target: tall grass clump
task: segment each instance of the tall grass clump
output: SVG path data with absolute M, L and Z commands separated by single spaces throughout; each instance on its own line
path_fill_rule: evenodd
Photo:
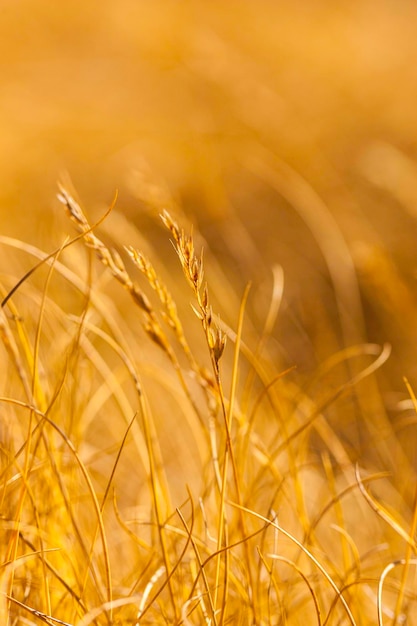
M 362 406 L 380 406 L 375 375 L 389 357 L 389 346 L 370 343 L 347 345 L 320 365 L 311 380 L 301 380 L 294 363 L 282 363 L 268 347 L 282 299 L 281 273 L 274 269 L 270 301 L 262 323 L 257 326 L 248 312 L 252 292 L 248 285 L 233 308 L 224 296 L 234 289 L 204 256 L 201 236 L 180 223 L 173 210 L 161 212 L 159 224 L 174 249 L 151 258 L 130 241 L 121 240 L 117 227 L 104 231 L 112 211 L 92 225 L 72 192 L 62 185 L 58 198 L 77 231 L 51 254 L 28 243 L 2 236 L 0 241 L 9 265 L 2 275 L 0 438 L 1 535 L 0 606 L 1 624 L 100 625 L 192 624 L 321 625 L 416 624 L 416 540 L 417 508 L 414 468 L 403 452 L 392 424 L 378 410 L 362 425 Z M 368 436 L 363 455 L 353 448 L 337 418 L 347 404 L 355 409 L 359 436 Z M 412 384 L 404 380 L 409 405 L 417 406 Z

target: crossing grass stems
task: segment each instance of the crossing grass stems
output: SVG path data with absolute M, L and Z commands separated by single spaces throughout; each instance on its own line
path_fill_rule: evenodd
M 37 270 L 47 270 L 42 284 L 35 283 L 30 270 L 19 283 L 13 273 L 4 280 L 0 327 L 3 351 L 0 499 L 1 515 L 0 611 L 2 624 L 98 625 L 113 624 L 208 624 L 277 624 L 357 625 L 415 623 L 415 586 L 417 505 L 415 500 L 395 513 L 371 487 L 390 483 L 384 472 L 361 470 L 350 458 L 336 430 L 325 419 L 326 408 L 353 391 L 360 380 L 373 375 L 388 356 L 388 350 L 371 345 L 348 348 L 338 356 L 339 363 L 364 353 L 374 360 L 364 371 L 318 404 L 297 386 L 292 368 L 275 371 L 266 351 L 271 318 L 260 333 L 254 349 L 245 340 L 246 306 L 251 290 L 245 289 L 235 321 L 228 324 L 213 310 L 203 250 L 197 250 L 192 228 L 188 233 L 167 210 L 160 215 L 185 278 L 183 299 L 193 298 L 187 315 L 176 302 L 156 264 L 128 242 L 118 241 L 120 252 L 99 238 L 100 223 L 91 225 L 74 194 L 61 185 L 58 198 L 79 233 L 50 254 L 18 241 L 1 238 L 3 248 L 23 251 Z M 54 283 L 57 279 L 61 289 L 73 291 L 79 314 L 64 309 Z M 108 274 L 120 285 L 111 287 L 112 294 L 127 292 L 129 317 L 118 306 L 118 296 L 106 293 Z M 108 429 L 109 447 L 92 449 L 92 432 Z M 177 449 L 173 459 L 160 435 L 168 430 Z M 310 435 L 320 436 L 323 444 L 319 454 L 310 452 Z M 270 311 L 274 324 L 280 290 L 273 287 Z M 89 249 L 83 272 L 79 267 L 80 240 Z M 188 339 L 193 325 L 200 330 L 205 345 Z M 160 403 L 149 389 L 149 363 L 153 359 L 153 381 Z M 411 384 L 406 383 L 410 399 L 416 404 Z M 187 476 L 187 457 L 195 474 Z M 168 405 L 161 397 L 172 395 Z

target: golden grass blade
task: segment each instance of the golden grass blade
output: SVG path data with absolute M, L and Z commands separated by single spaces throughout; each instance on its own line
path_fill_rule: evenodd
M 415 550 L 410 543 L 407 543 L 406 549 L 405 562 L 403 570 L 399 593 L 398 593 L 393 622 L 392 626 L 396 626 L 399 620 L 404 598 L 406 581 L 408 576 L 411 559 L 413 551 L 415 555 Z M 412 516 L 409 533 L 409 536 L 414 538 L 416 536 L 417 524 L 417 483 L 416 485 L 412 510 Z M 413 389 L 408 380 L 404 378 L 405 385 L 412 401 L 416 414 L 417 412 L 417 399 Z
M 339 310 L 339 315 L 343 330 L 346 346 L 362 341 L 364 325 L 362 308 L 358 281 L 351 253 L 340 229 L 330 210 L 317 192 L 304 177 L 287 163 L 265 147 L 258 144 L 257 154 L 252 154 L 246 161 L 247 167 L 285 198 L 299 215 L 308 227 L 321 249 L 327 265 L 333 284 Z
M 238 363 L 240 352 L 240 341 L 242 333 L 245 307 L 249 292 L 250 284 L 245 289 L 240 308 L 237 333 L 236 337 L 229 406 L 228 414 L 226 413 L 218 367 L 215 362 L 214 368 L 218 376 L 219 391 L 222 399 L 222 405 L 224 420 L 226 444 L 222 469 L 222 479 L 220 496 L 219 517 L 217 532 L 217 550 L 219 554 L 217 562 L 215 588 L 214 605 L 216 608 L 217 600 L 217 589 L 220 588 L 221 548 L 225 539 L 227 542 L 227 520 L 225 510 L 225 504 L 227 496 L 228 464 L 229 456 L 231 462 L 235 489 L 237 499 L 240 504 L 241 498 L 239 482 L 239 477 L 234 456 L 231 434 L 231 428 L 233 416 L 238 373 Z M 220 620 L 221 625 L 226 608 L 228 565 L 228 552 L 224 552 L 225 568 L 224 572 L 225 584 L 222 609 Z M 251 577 L 251 569 L 249 563 L 249 559 L 245 543 L 244 547 L 249 577 Z M 246 536 L 245 523 L 241 516 L 240 523 L 242 536 Z M 250 585 L 252 588 L 252 580 L 250 580 Z
M 284 290 L 284 272 L 282 266 L 274 265 L 272 269 L 272 274 L 273 280 L 271 297 L 263 328 L 252 360 L 257 361 L 260 359 L 268 338 L 272 332 L 276 322 L 282 301 Z M 249 399 L 251 395 L 253 385 L 256 374 L 256 369 L 252 366 L 247 376 L 247 380 L 243 386 L 242 403 L 243 411 L 246 411 Z
M 129 605 L 134 604 L 134 605 L 138 604 L 141 600 L 141 595 L 136 594 L 125 598 L 121 598 L 108 601 L 99 606 L 92 609 L 79 621 L 73 626 L 88 626 L 94 622 L 100 615 L 108 613 L 112 614 L 115 609 Z
M 191 528 L 189 528 L 180 510 L 177 508 L 177 512 L 188 536 L 194 552 L 197 562 L 199 568 L 197 577 L 201 574 L 205 591 L 205 595 L 201 594 L 188 598 L 184 606 L 190 602 L 195 598 L 204 605 L 203 596 L 207 596 L 210 609 L 210 615 L 211 623 L 215 626 L 217 626 L 217 621 L 215 608 L 208 581 L 206 574 L 198 548 L 192 534 L 192 530 L 194 519 L 194 509 L 192 501 L 191 494 L 189 494 L 192 507 L 192 518 Z M 206 612 L 203 609 L 203 614 Z
M 76 461 L 88 487 L 99 525 L 103 551 L 103 555 L 105 564 L 106 582 L 106 590 L 110 603 L 112 594 L 111 577 L 111 571 L 107 544 L 106 533 L 98 499 L 89 475 L 87 470 L 80 458 L 73 444 L 57 424 L 53 422 L 50 418 L 37 408 L 17 400 L 10 398 L 0 398 L 0 401 L 6 401 L 28 409 L 43 419 L 55 430 L 66 445 Z
M 77 520 L 74 515 L 72 508 L 71 502 L 67 495 L 60 472 L 57 466 L 53 455 L 49 454 L 49 461 L 51 465 L 52 472 L 55 477 L 58 489 L 69 517 L 73 530 L 81 548 L 87 563 L 89 563 L 89 553 L 85 543 L 84 538 L 79 528 Z M 31 411 L 41 419 L 36 425 L 33 430 L 32 437 L 37 433 L 36 449 L 41 439 L 48 453 L 50 452 L 48 441 L 43 430 L 44 424 L 43 418 L 44 414 L 34 407 L 15 399 L 2 397 L 0 401 L 20 406 Z M 27 492 L 31 499 L 36 518 L 38 532 L 38 536 L 42 547 L 42 536 L 40 530 L 41 526 L 37 510 L 36 502 L 29 485 L 24 476 L 23 471 L 18 469 L 19 473 L 26 485 Z M 17 459 L 27 447 L 27 439 L 14 456 L 14 463 L 17 467 Z M 91 563 L 90 571 L 96 585 L 99 595 L 101 595 L 96 573 Z M 57 389 L 48 408 L 49 413 L 64 381 L 63 379 Z M 80 595 L 74 594 L 71 590 L 71 594 L 76 599 L 78 604 L 82 604 Z M 42 567 L 50 569 L 45 561 L 42 561 Z M 25 537 L 20 535 L 23 542 L 30 545 Z M 7 467 L 3 472 L 0 478 L 6 473 Z M 55 498 L 59 495 L 55 492 Z M 83 586 L 80 582 L 79 587 Z M 31 473 L 34 473 L 32 468 Z
M 7 295 L 3 299 L 1 303 L 1 307 L 4 308 L 10 299 L 27 279 L 40 267 L 45 263 L 47 263 L 51 261 L 60 254 L 60 252 L 72 245 L 84 237 L 84 236 L 89 234 L 103 222 L 112 211 L 117 201 L 117 197 L 118 193 L 116 192 L 112 202 L 107 210 L 99 220 L 84 232 L 77 236 L 71 239 L 67 238 L 64 243 L 49 254 L 45 255 L 39 262 L 24 275 Z M 63 187 L 60 194 L 64 194 L 58 198 L 65 204 L 70 203 L 70 197 Z M 11 239 L 6 237 L 4 239 L 6 240 Z
M 31 397 L 34 403 L 39 407 L 42 412 L 46 410 L 46 398 L 42 387 L 39 383 L 38 372 L 38 361 L 40 340 L 46 297 L 53 271 L 54 266 L 60 251 L 53 258 L 48 271 L 47 278 L 42 294 L 39 316 L 37 324 L 33 349 L 31 349 L 28 342 L 24 343 L 26 356 L 31 377 Z M 33 413 L 30 409 L 27 429 L 27 433 L 24 464 L 21 487 L 18 504 L 15 516 L 15 522 L 16 526 L 13 533 L 11 542 L 9 543 L 8 552 L 12 561 L 16 560 L 20 531 L 20 527 L 27 491 L 27 483 L 34 457 L 30 457 L 32 446 Z M 50 598 L 48 586 L 48 578 L 43 562 L 44 574 L 43 578 L 44 588 L 44 595 L 47 605 L 47 613 L 51 614 Z M 11 594 L 14 582 L 14 572 L 12 571 L 10 581 L 9 594 Z
M 81 598 L 75 591 L 72 585 L 69 584 L 54 565 L 43 556 L 43 560 L 47 569 L 51 572 L 53 576 L 65 589 L 68 594 L 71 595 L 84 613 L 87 612 L 87 609 Z M 22 535 L 21 537 L 23 542 L 34 552 L 37 552 L 34 546 L 27 538 Z M 45 552 L 49 552 L 46 549 Z
M 148 599 L 155 585 L 158 581 L 166 572 L 165 566 L 162 566 L 154 573 L 146 586 L 140 601 L 139 606 L 138 612 L 136 617 L 137 621 L 135 626 L 140 626 L 140 621 L 145 613 L 148 611 L 154 600 L 158 597 L 159 593 L 155 594 L 154 598 L 148 604 Z
M 148 585 L 141 600 L 141 602 L 138 613 L 136 626 L 139 626 L 140 620 L 148 611 L 166 586 L 168 587 L 170 596 L 174 589 L 170 586 L 170 582 L 176 571 L 179 567 L 187 553 L 189 545 L 191 541 L 191 537 L 187 532 L 186 537 L 186 542 L 178 557 L 176 563 L 171 568 L 168 575 L 168 573 L 165 565 L 157 570 Z M 145 604 L 150 594 L 151 589 L 157 581 L 164 573 L 167 573 L 167 577 L 156 594 L 151 598 L 147 604 Z M 175 618 L 177 621 L 177 607 L 175 604 L 174 611 Z
M 378 502 L 372 497 L 366 489 L 361 478 L 358 465 L 356 465 L 355 472 L 357 483 L 361 492 L 365 499 L 378 516 L 386 522 L 398 535 L 402 537 L 409 546 L 416 552 L 417 548 L 416 540 L 406 532 L 399 522 Z
M 378 599 L 377 603 L 378 621 L 378 626 L 384 626 L 383 621 L 383 616 L 384 610 L 382 598 L 383 592 L 383 588 L 385 580 L 389 573 L 396 567 L 402 565 L 417 565 L 417 559 L 412 559 L 408 560 L 404 559 L 400 559 L 387 565 L 381 574 L 378 586 Z M 393 618 L 397 621 L 399 617 L 395 611 Z
M 243 511 L 255 517 L 276 529 L 296 545 L 300 548 L 300 549 L 311 561 L 319 570 L 334 590 L 344 607 L 348 618 L 352 626 L 358 626 L 351 611 L 347 603 L 342 594 L 342 592 L 332 578 L 321 564 L 307 548 L 301 543 L 290 533 L 277 523 L 270 520 L 257 512 L 233 502 L 229 502 L 230 505 L 234 507 L 239 508 Z
M 22 385 L 26 399 L 29 403 L 31 400 L 31 391 L 29 379 L 21 357 L 17 343 L 14 337 L 7 319 L 4 310 L 0 308 L 0 331 L 2 340 L 11 361 L 14 365 Z M 17 320 L 19 317 L 16 307 L 10 306 L 11 312 L 12 310 L 13 319 Z
M 59 261 L 55 262 L 55 270 L 76 290 L 84 296 L 90 299 L 92 305 L 106 322 L 111 330 L 113 336 L 125 352 L 129 353 L 125 338 L 121 329 L 120 319 L 116 320 L 112 315 L 113 311 L 112 302 L 101 294 L 96 293 L 89 285 L 86 285 L 84 280 Z M 45 262 L 47 255 L 33 245 L 25 244 L 18 240 L 13 238 L 0 235 L 0 243 L 7 246 L 23 251 Z M 19 323 L 19 317 L 16 311 L 12 311 L 14 317 Z
M 153 506 L 153 512 L 155 516 L 158 537 L 165 571 L 167 575 L 167 582 L 173 613 L 177 619 L 177 609 L 174 591 L 172 584 L 172 574 L 175 570 L 175 566 L 171 569 L 169 551 L 161 510 L 163 505 L 165 507 L 169 504 L 164 492 L 164 487 L 160 480 L 155 459 L 155 454 L 152 434 L 148 414 L 143 404 L 143 423 L 145 434 L 145 439 L 147 446 L 149 462 L 149 476 Z
M 6 595 L 6 597 L 9 601 L 22 608 L 29 613 L 34 617 L 51 626 L 59 625 L 60 626 L 73 626 L 67 622 L 61 620 L 34 609 L 12 597 Z
M 269 558 L 285 563 L 291 567 L 294 568 L 297 573 L 303 580 L 306 584 L 312 598 L 317 619 L 317 623 L 321 626 L 322 624 L 321 616 L 321 612 L 317 597 L 310 583 L 308 578 L 302 571 L 296 563 L 285 557 L 273 553 L 265 555 Z M 258 553 L 262 562 L 272 578 L 272 573 L 269 566 L 266 562 L 264 555 L 258 549 Z
M 336 488 L 334 470 L 331 463 L 329 452 L 325 451 L 322 455 L 322 462 L 326 475 L 330 493 L 333 495 L 334 508 L 338 525 L 341 535 L 341 545 L 343 560 L 343 568 L 346 573 L 350 570 L 349 555 L 347 542 L 343 539 L 347 536 L 344 531 L 345 527 L 343 509 L 341 501 L 336 494 Z
M 343 394 L 350 390 L 362 380 L 369 376 L 379 369 L 387 360 L 391 352 L 391 347 L 389 344 L 385 344 L 382 348 L 380 355 L 376 358 L 374 362 L 359 373 L 346 383 L 342 385 L 335 391 L 330 394 L 329 397 L 324 400 L 320 406 L 316 408 L 307 420 L 303 424 L 290 434 L 286 440 L 274 451 L 274 455 L 278 454 L 287 447 L 289 443 L 295 439 L 312 424 L 316 420 L 320 417 L 325 409 L 332 404 Z

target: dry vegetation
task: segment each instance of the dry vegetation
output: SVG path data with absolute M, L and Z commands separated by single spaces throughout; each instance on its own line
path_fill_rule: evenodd
M 18 0 L 2 7 L 1 33 L 2 73 L 0 159 L 0 291 L 0 622 L 9 626 L 192 624 L 412 626 L 417 625 L 416 344 L 417 134 L 415 128 L 417 10 L 412 2 L 300 3 L 244 0 L 226 2 L 137 1 L 70 3 Z

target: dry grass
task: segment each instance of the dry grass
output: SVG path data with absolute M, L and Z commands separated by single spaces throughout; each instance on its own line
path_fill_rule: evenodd
M 416 624 L 416 315 L 416 59 L 415 3 L 384 0 L 297 3 L 244 0 L 180 2 L 168 0 L 70 3 L 18 0 L 4 4 L 1 22 L 0 267 L 0 622 L 9 626 L 33 624 L 128 624 L 387 625 Z M 69 169 L 83 203 L 64 177 L 56 203 L 56 179 Z
M 390 348 L 367 344 L 341 350 L 316 375 L 323 381 L 332 370 L 358 359 L 369 363 L 316 400 L 297 384 L 295 370 L 278 371 L 268 357 L 268 335 L 275 322 L 281 296 L 277 272 L 263 331 L 252 347 L 246 342 L 244 329 L 249 289 L 244 292 L 234 326 L 226 325 L 212 310 L 202 251 L 166 210 L 161 216 L 192 294 L 191 308 L 182 320 L 170 291 L 150 260 L 132 245 L 119 253 L 96 234 L 103 220 L 91 226 L 73 193 L 61 186 L 59 197 L 80 234 L 49 255 L 15 240 L 2 239 L 2 244 L 41 260 L 13 288 L 14 276 L 7 277 L 9 292 L 3 301 L 1 328 L 6 369 L 3 375 L 2 416 L 2 618 L 4 623 L 127 624 L 181 623 L 328 624 L 414 623 L 417 507 L 412 481 L 405 485 L 400 476 L 414 474 L 388 420 L 368 426 L 379 464 L 362 470 L 331 414 L 346 402 L 362 398 L 358 388 L 370 381 L 389 356 Z M 200 323 L 206 346 L 189 344 L 187 330 Z M 84 278 L 80 269 L 80 237 L 87 247 Z M 123 301 L 123 288 L 131 298 L 131 307 Z M 385 472 L 396 459 L 396 474 Z M 407 383 L 410 401 L 415 402 L 412 387 Z M 108 273 L 118 282 L 107 282 Z

